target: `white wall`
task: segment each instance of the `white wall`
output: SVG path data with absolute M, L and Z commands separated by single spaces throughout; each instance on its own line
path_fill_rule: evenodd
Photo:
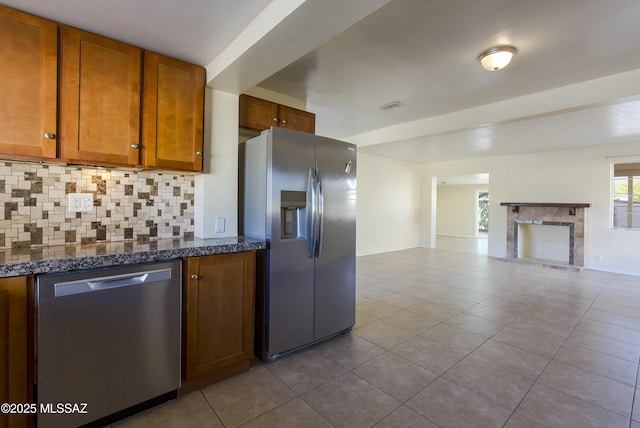
M 356 251 L 358 255 L 370 254 L 417 247 L 419 240 L 419 194 L 420 184 L 419 167 L 415 164 L 359 152 L 357 160 L 357 236 Z
M 586 210 L 587 221 L 585 259 L 585 266 L 589 268 L 640 275 L 640 264 L 637 257 L 640 252 L 640 231 L 612 230 L 610 226 L 611 161 L 620 162 L 626 156 L 637 156 L 640 152 L 639 143 L 629 143 L 574 150 L 558 151 L 417 165 L 411 163 L 358 152 L 357 252 L 358 256 L 419 246 L 430 247 L 435 246 L 436 216 L 431 214 L 437 205 L 437 177 L 489 173 L 491 178 L 490 229 L 488 255 L 504 258 L 506 250 L 506 207 L 500 207 L 499 202 L 587 202 L 593 205 Z M 206 88 L 204 173 L 195 177 L 195 236 L 203 238 L 237 236 L 237 188 L 238 96 Z M 214 217 L 226 217 L 226 229 L 224 233 L 214 234 Z
M 302 110 L 306 110 L 307 106 L 306 101 L 270 90 L 256 86 L 244 92 L 246 94 L 254 97 L 259 98 L 279 104 L 284 105 Z
M 362 255 L 417 247 L 419 240 L 419 196 L 420 182 L 419 167 L 415 164 L 358 152 L 357 175 L 358 179 L 357 202 L 357 254 Z M 199 238 L 237 236 L 237 185 L 238 127 L 238 96 L 220 91 L 207 88 L 205 102 L 205 146 L 204 173 L 195 177 L 195 220 L 194 235 Z M 216 235 L 214 227 L 215 217 L 226 217 L 226 232 Z
M 431 228 L 435 177 L 473 174 L 480 171 L 489 173 L 491 194 L 490 210 L 491 232 L 489 236 L 488 255 L 503 258 L 506 252 L 506 207 L 500 207 L 499 202 L 568 202 L 591 203 L 591 207 L 586 209 L 585 264 L 587 268 L 640 275 L 640 266 L 637 256 L 640 252 L 640 231 L 612 230 L 610 217 L 611 163 L 614 159 L 619 163 L 626 156 L 637 155 L 640 150 L 638 143 L 606 145 L 586 149 L 559 151 L 427 164 L 421 166 L 421 221 L 422 229 L 420 246 L 433 247 L 435 234 Z M 596 261 L 596 256 L 600 256 L 600 261 Z
M 476 209 L 476 193 L 479 191 L 484 191 L 488 190 L 488 185 L 454 185 L 438 185 L 437 190 L 437 204 L 436 227 L 436 233 L 442 235 L 466 237 L 475 237 L 477 228 Z
M 205 96 L 205 118 L 203 174 L 197 175 L 195 181 L 195 192 L 194 235 L 199 238 L 208 238 L 237 236 L 237 193 L 238 185 L 237 176 L 238 154 L 238 95 L 231 94 L 206 87 Z M 226 225 L 225 232 L 221 233 L 215 233 L 215 217 L 224 217 Z

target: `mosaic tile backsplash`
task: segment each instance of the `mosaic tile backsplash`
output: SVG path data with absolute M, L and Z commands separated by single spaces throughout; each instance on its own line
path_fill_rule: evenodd
M 0 170 L 0 249 L 25 250 L 49 245 L 88 244 L 110 241 L 126 241 L 147 242 L 155 238 L 170 238 L 193 239 L 194 223 L 194 176 L 144 171 L 132 171 L 71 166 L 8 162 L 1 162 Z M 74 213 L 67 210 L 69 193 L 92 193 L 94 210 L 90 212 Z

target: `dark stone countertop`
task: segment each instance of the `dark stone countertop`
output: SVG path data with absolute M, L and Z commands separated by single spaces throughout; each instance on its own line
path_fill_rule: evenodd
M 266 248 L 266 242 L 242 237 L 227 238 L 195 239 L 186 241 L 179 239 L 161 239 L 143 243 L 120 241 L 87 245 L 64 245 L 44 247 L 18 252 L 8 250 L 0 252 L 0 277 L 7 277 L 45 273 L 51 273 L 120 265 L 159 261 L 189 257 L 259 250 Z

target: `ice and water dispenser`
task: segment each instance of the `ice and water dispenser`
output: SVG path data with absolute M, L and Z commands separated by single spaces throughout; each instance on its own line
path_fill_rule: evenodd
M 281 239 L 297 239 L 306 237 L 306 221 L 307 216 L 306 199 L 306 191 L 297 191 L 281 190 L 281 211 L 280 215 L 281 227 Z

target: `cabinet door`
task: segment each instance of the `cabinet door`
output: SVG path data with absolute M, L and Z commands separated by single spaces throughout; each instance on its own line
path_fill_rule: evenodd
M 53 22 L 0 5 L 0 56 L 2 63 L 0 71 L 0 121 L 2 128 L 0 135 L 0 154 L 13 158 L 55 158 L 57 150 L 56 134 L 57 58 L 57 24 Z
M 61 156 L 64 160 L 123 165 L 139 165 L 139 157 L 141 66 L 142 50 L 136 47 L 64 25 L 62 29 L 61 88 L 60 96 L 61 128 Z
M 255 252 L 236 253 L 190 258 L 185 260 L 184 296 L 185 302 L 184 316 L 185 320 L 185 379 L 191 379 L 242 361 L 247 361 L 253 357 L 254 311 L 254 286 Z
M 150 52 L 145 52 L 143 103 L 143 129 L 142 133 L 143 151 L 143 162 L 145 166 L 196 172 L 202 172 L 204 104 L 205 68 Z
M 28 391 L 29 384 L 28 367 L 28 338 L 34 339 L 28 328 L 28 318 L 27 277 L 0 278 L 0 403 L 28 403 L 29 398 Z M 4 414 L 0 415 L 0 427 L 27 427 L 28 416 L 24 414 Z
M 239 127 L 254 129 L 260 131 L 265 130 L 272 126 L 278 126 L 278 104 L 243 94 L 239 96 Z
M 281 105 L 279 108 L 279 127 L 292 129 L 313 134 L 315 133 L 315 114 L 290 107 Z

